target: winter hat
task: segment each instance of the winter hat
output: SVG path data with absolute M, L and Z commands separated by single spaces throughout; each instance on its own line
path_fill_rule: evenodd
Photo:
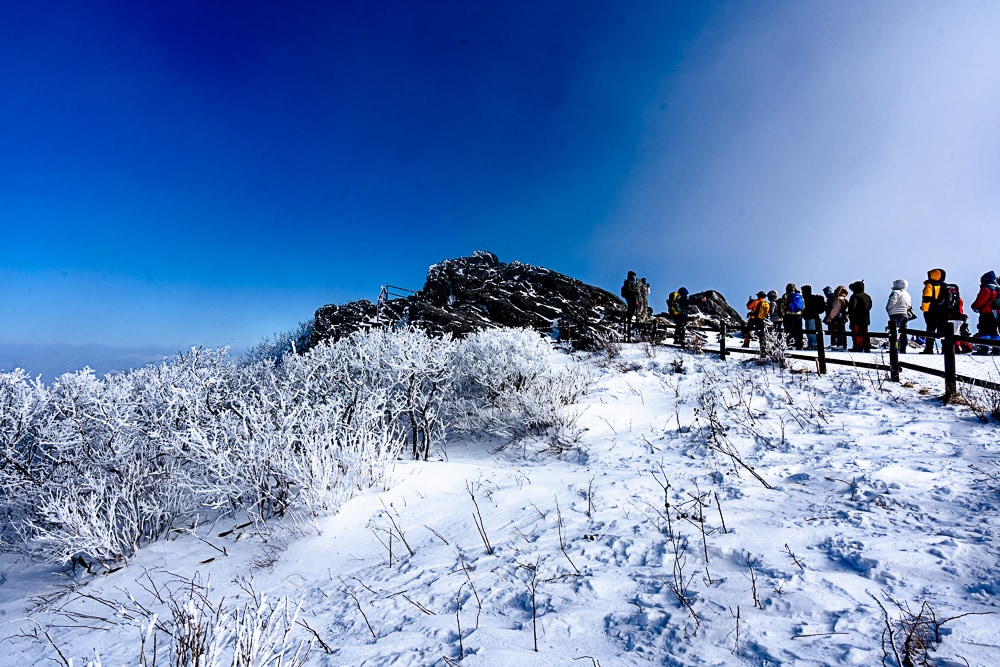
M 946 273 L 944 269 L 936 268 L 928 271 L 927 275 L 929 280 L 934 281 L 944 281 L 946 277 Z
M 893 282 L 892 288 L 898 290 L 903 290 L 907 289 L 908 285 L 908 281 L 904 279 L 898 279 Z
M 854 292 L 864 292 L 864 280 L 860 280 L 854 282 L 849 285 L 850 289 Z
M 636 277 L 636 273 L 633 271 L 628 271 L 628 278 L 633 279 Z
M 803 295 L 812 295 L 812 287 L 809 285 L 804 285 L 801 287 L 801 291 Z
M 828 296 L 828 297 L 834 294 L 834 289 L 830 286 L 824 286 L 823 291 L 824 295 Z
M 777 299 L 778 296 L 776 291 L 775 290 L 771 290 L 767 293 L 767 297 L 771 299 Z
M 989 271 L 981 276 L 981 285 L 985 285 L 994 284 L 997 282 L 997 277 L 995 271 Z
M 788 283 L 786 286 L 786 292 L 790 293 L 793 292 L 797 292 L 798 290 L 795 284 L 796 283 Z
M 678 291 L 682 296 L 687 296 L 689 293 L 686 287 L 680 287 Z
M 767 294 L 763 291 L 758 291 L 756 296 L 758 297 L 756 298 L 766 298 Z

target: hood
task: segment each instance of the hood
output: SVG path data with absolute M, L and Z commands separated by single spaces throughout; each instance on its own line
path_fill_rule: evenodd
M 837 296 L 847 296 L 848 292 L 846 287 L 840 284 L 836 289 L 834 293 Z
M 812 295 L 812 287 L 809 285 L 803 285 L 801 289 L 802 294 L 806 296 Z
M 678 291 L 679 294 L 683 296 L 687 296 L 689 293 L 688 289 L 685 287 L 680 287 Z
M 772 300 L 776 300 L 778 297 L 778 293 L 774 290 L 770 290 L 767 294 L 768 298 Z
M 928 271 L 927 275 L 929 280 L 934 281 L 944 281 L 946 277 L 946 273 L 944 269 L 936 268 Z
M 796 283 L 788 283 L 786 286 L 786 293 L 788 293 L 797 292 L 798 290 L 795 284 Z
M 981 276 L 981 285 L 995 284 L 997 281 L 997 277 L 995 271 L 989 271 Z
M 903 290 L 907 289 L 908 285 L 908 281 L 904 279 L 898 279 L 893 282 L 892 287 L 895 290 Z
M 832 287 L 830 286 L 825 286 L 823 289 L 823 293 L 828 297 L 833 295 L 834 291 Z
M 857 293 L 864 291 L 864 280 L 852 282 L 849 286 L 852 291 Z

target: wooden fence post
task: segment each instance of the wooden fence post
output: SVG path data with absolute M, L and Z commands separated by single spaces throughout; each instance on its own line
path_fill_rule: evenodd
M 727 328 L 725 323 L 720 323 L 720 335 L 719 342 L 720 356 L 720 360 L 725 360 L 727 356 L 726 342 L 727 334 Z
M 888 327 L 889 339 L 890 380 L 896 382 L 900 382 L 899 350 L 898 326 L 896 321 L 890 319 Z
M 825 353 L 825 344 L 823 327 L 821 323 L 817 328 L 816 334 L 818 371 L 821 376 L 827 373 Z
M 944 367 L 945 377 L 945 399 L 950 398 L 956 391 L 957 387 L 955 349 L 955 334 L 953 328 L 946 328 L 943 340 Z M 951 321 L 947 324 L 951 327 Z

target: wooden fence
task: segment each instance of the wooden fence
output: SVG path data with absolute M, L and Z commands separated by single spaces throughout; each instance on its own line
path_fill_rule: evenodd
M 802 334 L 815 334 L 817 338 L 817 347 L 815 356 L 796 351 L 786 351 L 785 356 L 789 358 L 816 361 L 818 374 L 826 374 L 828 364 L 845 365 L 887 372 L 891 381 L 900 382 L 900 371 L 904 369 L 943 378 L 945 385 L 945 398 L 955 394 L 958 382 L 1000 391 L 1000 383 L 958 374 L 956 368 L 956 342 L 966 342 L 978 346 L 1000 348 L 1000 341 L 957 335 L 953 333 L 934 334 L 921 330 L 908 329 L 906 334 L 942 340 L 944 369 L 940 369 L 902 361 L 898 347 L 898 331 L 895 322 L 890 322 L 888 332 L 870 332 L 866 335 L 870 338 L 888 339 L 889 364 L 851 359 L 826 357 L 824 335 L 824 330 L 803 329 Z M 727 329 L 723 324 L 719 336 L 719 349 L 705 348 L 706 352 L 718 354 L 724 361 L 729 354 L 750 354 L 760 356 L 766 355 L 766 333 L 760 330 L 758 348 L 727 347 Z M 717 331 L 704 327 L 686 327 L 690 330 L 705 331 Z M 850 331 L 841 333 L 848 337 L 852 335 Z M 1000 354 L 1000 349 L 993 349 L 994 354 Z

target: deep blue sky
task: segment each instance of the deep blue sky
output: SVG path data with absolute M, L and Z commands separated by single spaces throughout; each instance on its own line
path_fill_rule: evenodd
M 671 288 L 720 289 L 738 309 L 750 292 L 809 282 L 819 287 L 864 278 L 879 307 L 895 277 L 909 278 L 916 293 L 928 267 L 943 265 L 970 295 L 983 271 L 996 268 L 1000 191 L 1000 2 L 765 1 L 755 2 L 475 2 L 380 0 L 321 2 L 57 1 L 0 5 L 0 343 L 85 343 L 174 346 L 233 344 L 238 350 L 309 318 L 322 304 L 376 297 L 383 282 L 419 289 L 430 263 L 480 250 L 550 268 L 615 291 L 629 268 L 650 279 L 657 309 Z

